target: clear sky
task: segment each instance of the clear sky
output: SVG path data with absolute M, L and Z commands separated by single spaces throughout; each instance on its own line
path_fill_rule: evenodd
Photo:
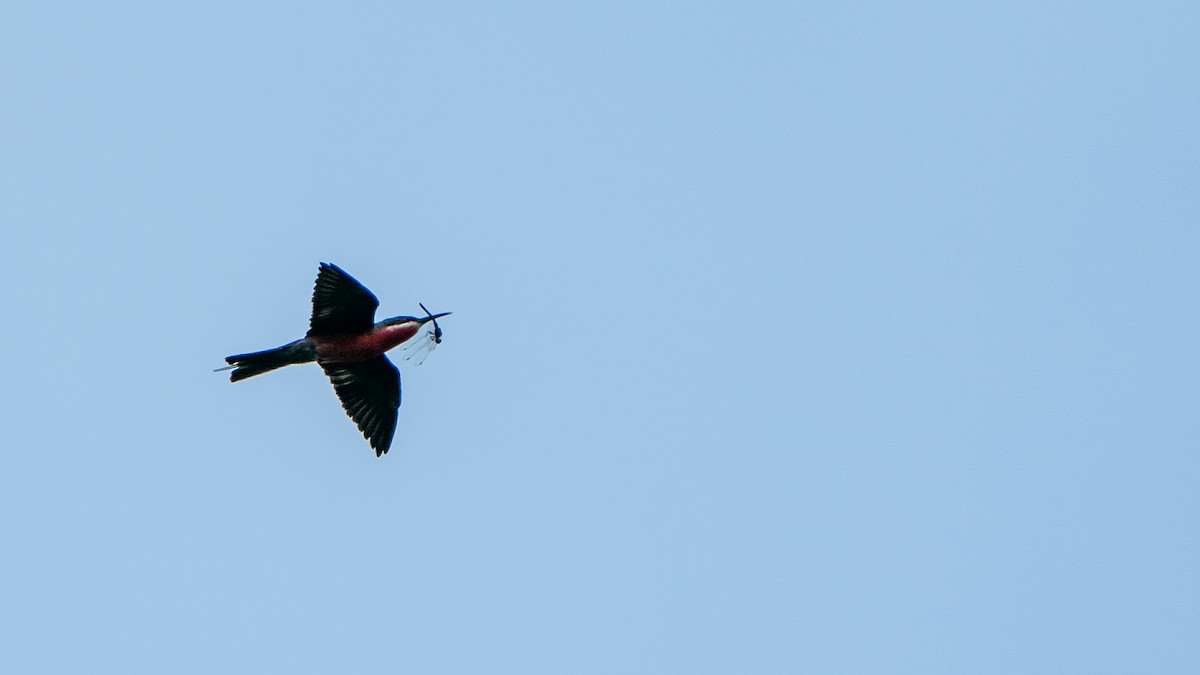
M 5 266 L 0 494 L 0 672 L 756 673 L 1200 672 L 1200 139 L 1200 4 L 1160 3 L 933 2 L 913 3 L 684 2 L 8 3 L 0 13 L 0 241 Z M 392 453 L 378 460 L 341 410 L 319 367 L 294 367 L 234 385 L 213 371 L 227 354 L 273 347 L 304 335 L 318 261 L 337 262 L 380 296 L 380 316 L 447 310 L 445 342 L 420 368 L 401 362 L 405 399 Z

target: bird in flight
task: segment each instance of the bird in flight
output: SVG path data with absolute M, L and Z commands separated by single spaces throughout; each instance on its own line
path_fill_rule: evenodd
M 356 424 L 378 456 L 387 453 L 393 440 L 401 398 L 400 376 L 398 371 L 385 355 L 388 350 L 413 338 L 427 322 L 432 322 L 435 330 L 425 336 L 432 342 L 427 349 L 440 342 L 442 333 L 436 320 L 451 313 L 430 314 L 421 304 L 425 317 L 399 316 L 375 322 L 374 317 L 379 301 L 373 293 L 336 265 L 321 262 L 312 298 L 313 308 L 309 330 L 304 338 L 273 349 L 225 357 L 228 366 L 218 370 L 232 370 L 230 381 L 235 382 L 288 365 L 317 362 L 330 379 L 346 413 Z

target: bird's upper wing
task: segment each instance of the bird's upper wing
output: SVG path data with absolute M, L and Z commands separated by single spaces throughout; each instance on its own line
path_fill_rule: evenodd
M 313 309 L 308 335 L 327 335 L 361 333 L 370 330 L 374 324 L 374 314 L 379 302 L 375 295 L 343 270 L 333 264 L 321 263 L 312 298 Z
M 379 456 L 388 452 L 394 435 L 401 398 L 400 377 L 397 369 L 385 356 L 381 355 L 367 361 L 347 363 L 324 363 L 320 364 L 331 381 L 345 410 Z

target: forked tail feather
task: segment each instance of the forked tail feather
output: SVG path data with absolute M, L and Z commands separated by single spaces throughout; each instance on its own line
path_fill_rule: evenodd
M 315 351 L 311 345 L 302 339 L 276 348 L 257 352 L 228 356 L 225 360 L 230 365 L 216 370 L 232 370 L 230 381 L 235 382 L 289 365 L 307 363 L 315 360 Z

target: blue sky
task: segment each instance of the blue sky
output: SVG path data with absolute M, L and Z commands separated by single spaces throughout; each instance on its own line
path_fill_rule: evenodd
M 45 3 L 6 7 L 0 14 L 0 221 L 3 225 L 6 378 L 0 492 L 0 669 L 9 672 L 412 672 L 416 673 L 1195 672 L 1200 665 L 1199 423 L 1200 169 L 1199 9 L 1188 3 L 378 3 Z M 272 347 L 303 335 L 318 260 L 338 263 L 381 297 L 380 316 L 450 310 L 444 343 L 419 369 L 403 363 L 404 404 L 392 453 L 376 460 L 315 366 L 293 367 L 235 385 L 212 371 L 226 354 Z

